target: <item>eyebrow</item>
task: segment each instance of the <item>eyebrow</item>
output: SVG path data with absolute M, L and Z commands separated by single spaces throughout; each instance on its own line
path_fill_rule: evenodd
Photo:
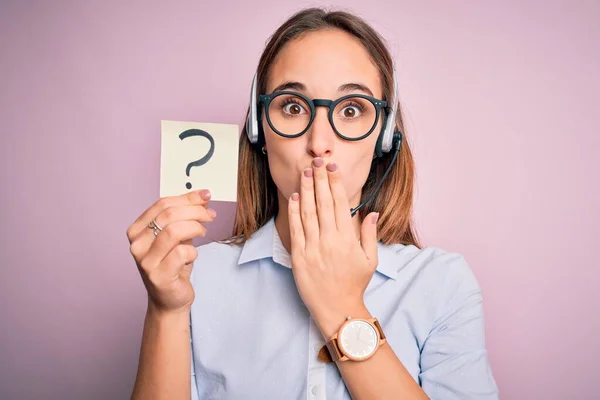
M 367 93 L 374 98 L 373 92 L 365 85 L 358 83 L 347 83 L 342 85 L 338 89 L 338 91 L 343 92 L 361 91 Z M 290 90 L 305 91 L 306 87 L 303 83 L 290 81 L 280 84 L 273 90 L 273 94 L 275 92 L 286 90 Z

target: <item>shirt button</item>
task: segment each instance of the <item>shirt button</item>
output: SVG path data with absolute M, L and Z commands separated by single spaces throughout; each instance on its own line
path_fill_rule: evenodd
M 312 395 L 316 396 L 320 393 L 320 389 L 321 389 L 319 385 L 316 385 L 311 388 Z

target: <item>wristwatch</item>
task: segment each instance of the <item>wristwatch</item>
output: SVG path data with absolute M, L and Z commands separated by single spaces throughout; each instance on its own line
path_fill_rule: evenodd
M 354 318 L 348 317 L 337 333 L 334 334 L 327 343 L 320 351 L 318 357 L 319 360 L 327 363 L 335 361 L 363 361 L 371 358 L 382 345 L 386 342 L 386 338 L 377 318 L 368 319 Z

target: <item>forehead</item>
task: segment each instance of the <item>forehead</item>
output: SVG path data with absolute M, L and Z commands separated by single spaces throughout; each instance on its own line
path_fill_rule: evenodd
M 368 86 L 373 92 L 376 97 L 381 98 L 382 91 L 379 71 L 364 46 L 358 39 L 342 30 L 322 30 L 308 33 L 287 43 L 282 49 L 271 66 L 267 82 L 267 93 L 283 82 L 294 81 L 307 85 L 307 94 L 314 96 L 331 96 L 335 94 L 339 86 L 346 83 L 361 83 Z

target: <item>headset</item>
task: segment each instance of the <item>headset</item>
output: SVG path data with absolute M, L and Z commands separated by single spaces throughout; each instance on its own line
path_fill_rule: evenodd
M 395 162 L 401 147 L 403 136 L 401 132 L 397 130 L 395 122 L 398 94 L 396 74 L 394 69 L 393 80 L 394 92 L 392 101 L 388 102 L 387 113 L 384 124 L 378 137 L 376 144 L 375 153 L 377 158 L 381 158 L 387 153 L 394 151 L 392 159 L 383 176 L 371 194 L 358 206 L 350 210 L 352 217 L 366 204 L 376 195 Z M 255 73 L 252 83 L 250 102 L 250 107 L 246 124 L 246 129 L 248 138 L 251 144 L 258 149 L 265 143 L 264 132 L 259 121 L 260 117 L 258 107 L 257 78 L 257 73 Z

